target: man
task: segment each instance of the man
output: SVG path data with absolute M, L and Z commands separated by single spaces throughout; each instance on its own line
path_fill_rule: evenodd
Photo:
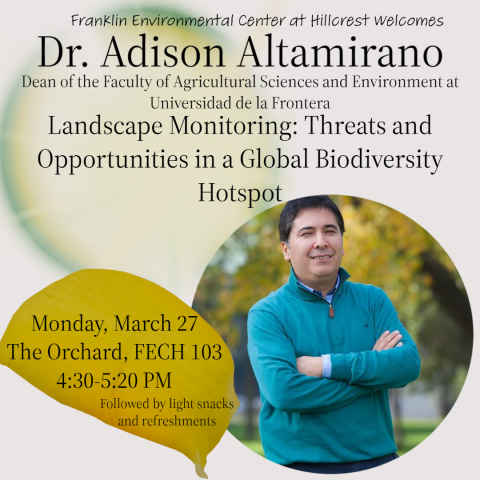
M 414 342 L 399 320 L 391 302 L 380 288 L 350 282 L 348 273 L 340 267 L 344 253 L 343 244 L 344 222 L 341 212 L 328 196 L 313 196 L 287 202 L 280 218 L 279 231 L 284 258 L 291 263 L 291 274 L 288 283 L 253 306 L 248 317 L 248 351 L 261 392 L 260 433 L 266 457 L 272 461 L 300 470 L 319 473 L 345 473 L 372 468 L 397 458 L 387 389 L 402 387 L 419 377 L 420 359 Z

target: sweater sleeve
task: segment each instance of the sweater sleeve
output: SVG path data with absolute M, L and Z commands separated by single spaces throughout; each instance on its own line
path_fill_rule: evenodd
M 374 316 L 376 334 L 378 338 L 387 330 L 391 332 L 398 330 L 402 335 L 403 346 L 381 351 L 365 351 L 357 353 L 341 354 L 331 354 L 332 370 L 331 378 L 345 381 L 352 385 L 358 385 L 374 389 L 386 389 L 403 387 L 418 378 L 420 371 L 420 359 L 417 348 L 413 340 L 401 323 L 391 301 L 382 290 L 378 289 L 378 296 Z
M 266 310 L 255 308 L 250 311 L 248 319 L 248 351 L 251 363 L 261 392 L 269 403 L 278 410 L 289 412 L 306 413 L 319 413 L 333 410 L 348 405 L 361 396 L 372 394 L 372 390 L 361 386 L 351 385 L 345 381 L 307 376 L 298 372 L 297 368 L 295 350 L 280 321 L 275 314 Z

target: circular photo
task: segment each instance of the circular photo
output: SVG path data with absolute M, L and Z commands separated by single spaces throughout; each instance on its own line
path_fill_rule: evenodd
M 296 470 L 318 473 L 346 473 L 370 469 L 394 460 L 419 444 L 435 430 L 453 406 L 465 381 L 471 357 L 473 341 L 472 315 L 467 294 L 455 266 L 440 245 L 420 226 L 399 212 L 379 203 L 355 197 L 318 195 L 293 200 L 263 212 L 239 228 L 221 247 L 205 270 L 196 292 L 193 308 L 216 328 L 228 344 L 235 361 L 235 388 L 241 404 L 228 430 L 246 446 L 271 461 Z

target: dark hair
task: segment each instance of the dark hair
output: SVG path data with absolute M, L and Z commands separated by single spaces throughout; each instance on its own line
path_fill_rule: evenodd
M 315 196 L 304 197 L 287 202 L 280 216 L 279 225 L 279 232 L 280 240 L 287 243 L 290 235 L 295 218 L 304 210 L 316 208 L 329 210 L 335 217 L 342 234 L 345 232 L 344 222 L 342 214 L 336 204 L 326 195 L 319 195 Z

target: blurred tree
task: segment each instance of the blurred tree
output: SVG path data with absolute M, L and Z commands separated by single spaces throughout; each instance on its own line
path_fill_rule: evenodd
M 204 317 L 222 333 L 228 345 L 234 347 L 238 334 L 235 328 L 231 329 L 231 320 L 235 315 L 241 316 L 245 319 L 252 305 L 278 288 L 288 280 L 289 271 L 289 264 L 283 260 L 278 235 L 278 218 L 283 207 L 279 206 L 268 210 L 258 215 L 238 229 L 221 248 L 214 257 L 205 271 L 194 298 L 194 308 L 200 313 L 204 312 Z
M 464 379 L 470 362 L 471 350 L 465 343 L 465 335 L 460 324 L 453 321 L 451 315 L 445 311 L 439 303 L 431 302 L 422 307 L 421 315 L 424 320 L 420 328 L 417 339 L 422 359 L 422 378 L 429 387 L 439 389 L 439 407 L 443 416 L 447 415 L 455 402 L 463 383 L 459 387 L 457 379 Z
M 343 265 L 354 274 L 354 281 L 374 284 L 384 289 L 394 303 L 402 321 L 416 338 L 423 364 L 421 378 L 431 388 L 437 388 L 442 415 L 447 415 L 460 390 L 454 387 L 457 375 L 469 368 L 473 343 L 473 321 L 468 298 L 460 277 L 449 257 L 437 242 L 420 226 L 399 212 L 374 202 L 348 197 L 337 198 L 348 229 L 345 239 L 347 253 Z M 397 419 L 395 423 L 397 440 L 403 437 L 401 430 L 401 410 L 398 393 L 392 391 L 392 403 Z

